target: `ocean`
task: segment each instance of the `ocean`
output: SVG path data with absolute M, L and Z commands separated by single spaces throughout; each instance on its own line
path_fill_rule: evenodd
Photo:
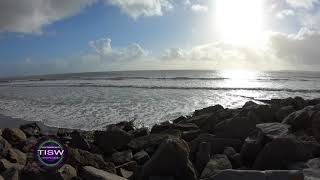
M 245 102 L 254 99 L 261 99 L 282 98 L 300 96 L 307 99 L 320 97 L 320 72 L 297 72 L 289 71 L 269 72 L 247 71 L 215 71 L 173 70 L 171 71 L 138 71 L 104 72 L 50 75 L 4 79 L 0 80 L 0 114 L 16 118 L 33 121 L 40 121 L 50 126 L 81 129 L 88 130 L 99 129 L 108 124 L 124 121 L 134 120 L 137 126 L 146 126 L 150 127 L 156 123 L 168 120 L 172 120 L 182 115 L 190 115 L 194 110 L 217 104 L 220 104 L 227 108 L 234 108 L 241 107 Z

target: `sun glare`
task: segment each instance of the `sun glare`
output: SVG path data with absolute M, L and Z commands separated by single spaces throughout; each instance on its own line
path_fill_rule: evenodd
M 263 36 L 262 33 L 263 17 L 262 19 L 263 11 L 262 13 L 263 5 L 262 0 L 216 0 L 216 15 L 215 13 L 216 21 L 216 27 L 218 30 L 219 36 L 222 41 L 229 43 L 240 45 L 256 45 L 260 43 Z

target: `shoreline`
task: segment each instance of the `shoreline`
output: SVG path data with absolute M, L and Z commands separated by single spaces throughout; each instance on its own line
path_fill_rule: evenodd
M 191 116 L 182 116 L 176 119 L 158 124 L 149 129 L 145 127 L 136 128 L 133 122 L 124 121 L 116 124 L 108 125 L 101 130 L 88 131 L 50 127 L 38 122 L 32 122 L 0 115 L 0 123 L 1 131 L 0 142 L 5 145 L 0 152 L 0 174 L 6 179 L 17 177 L 16 179 L 54 179 L 69 180 L 73 179 L 94 180 L 99 179 L 124 180 L 128 179 L 135 180 L 173 179 L 178 180 L 223 180 L 234 178 L 241 180 L 255 180 L 266 179 L 270 180 L 287 179 L 293 179 L 300 180 L 320 177 L 320 99 L 305 100 L 299 97 L 282 99 L 256 100 L 267 104 L 257 104 L 252 101 L 248 101 L 240 108 L 232 109 L 224 108 L 219 104 L 194 111 Z M 58 139 L 68 150 L 67 162 L 57 171 L 46 171 L 38 165 L 33 156 L 34 146 L 43 137 Z

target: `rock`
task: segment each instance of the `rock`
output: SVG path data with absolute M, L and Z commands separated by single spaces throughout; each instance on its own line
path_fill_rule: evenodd
M 142 170 L 141 175 L 143 179 L 147 179 L 152 176 L 173 176 L 177 180 L 197 180 L 195 169 L 194 171 L 192 164 L 188 159 L 189 155 L 189 148 L 187 144 L 183 140 L 173 139 L 166 139 L 160 146 L 156 152 L 148 162 L 143 166 Z
M 216 155 L 214 155 L 214 157 L 210 159 L 206 166 L 202 172 L 201 175 L 201 179 L 210 177 L 219 173 L 221 170 L 232 169 L 232 166 L 226 155 L 218 154 Z
M 23 165 L 16 163 L 12 163 L 5 159 L 1 159 L 0 162 L 0 171 L 2 172 L 7 170 L 13 168 L 20 170 L 23 168 Z
M 177 118 L 173 120 L 172 119 L 172 123 L 177 124 L 181 122 L 181 123 L 185 122 L 188 118 L 185 116 L 181 116 Z
M 160 133 L 169 129 L 176 129 L 182 131 L 186 131 L 197 130 L 199 129 L 197 125 L 192 123 L 179 124 L 165 123 L 163 124 L 157 125 L 157 124 L 153 126 L 153 127 L 151 131 L 151 133 Z
M 129 179 L 133 176 L 133 172 L 132 171 L 128 171 L 122 168 L 119 168 L 118 173 L 119 175 L 125 178 Z
M 201 134 L 201 131 L 199 130 L 194 130 L 190 131 L 183 131 L 182 134 L 182 139 L 188 142 L 191 141 L 196 138 Z
M 278 123 L 263 123 L 261 124 L 257 124 L 256 127 L 263 135 L 265 137 L 270 141 L 277 138 L 281 137 L 285 137 L 289 135 L 290 127 L 290 125 Z
M 134 153 L 133 159 L 140 165 L 142 165 L 150 159 L 150 158 L 147 152 L 143 150 L 141 151 L 140 151 L 135 154 Z
M 285 118 L 282 122 L 282 123 L 291 125 L 292 129 L 295 131 L 302 129 L 305 129 L 311 126 L 311 122 L 310 115 L 308 111 L 308 109 L 303 109 L 292 113 Z
M 39 137 L 41 133 L 41 129 L 40 128 L 36 122 L 32 123 L 26 124 L 20 126 L 20 129 L 27 135 L 25 136 L 31 137 L 29 136 Z
M 12 147 L 10 143 L 8 143 L 8 141 L 1 136 L 0 137 L 0 156 L 5 157 L 7 154 L 10 148 L 11 149 Z
M 23 165 L 25 165 L 27 160 L 27 158 L 26 154 L 17 149 L 13 148 L 11 150 L 10 148 L 7 155 L 7 159 L 13 163 L 17 163 Z
M 91 150 L 90 143 L 76 130 L 71 133 L 71 139 L 72 137 L 70 144 L 71 147 L 81 149 L 88 151 L 90 151 L 90 148 Z
M 312 128 L 312 132 L 313 136 L 317 139 L 318 142 L 320 142 L 320 111 L 319 111 L 315 113 L 314 114 L 312 117 L 311 121 L 312 125 L 311 124 Z
M 242 167 L 242 162 L 241 155 L 234 150 L 234 148 L 230 147 L 226 147 L 223 152 L 223 154 L 225 154 L 228 158 L 232 165 L 232 166 L 234 169 Z
M 0 179 L 2 178 L 6 180 L 20 180 L 19 174 L 19 170 L 15 168 L 11 168 L 9 169 L 8 169 L 1 173 L 2 175 Z
M 134 121 L 123 121 L 118 123 L 117 122 L 116 126 L 121 129 L 128 132 L 129 131 L 135 130 L 134 129 Z
M 68 164 L 63 165 L 58 171 L 58 175 L 60 176 L 60 179 L 67 180 L 71 180 L 77 176 L 77 172 L 75 168 Z
M 311 159 L 306 162 L 306 166 L 309 168 L 316 169 L 320 169 L 320 158 L 313 158 L 315 159 Z
M 217 124 L 223 120 L 224 119 L 219 119 L 217 116 L 217 114 L 213 113 L 214 114 L 210 113 L 212 114 L 204 114 L 192 117 L 185 122 L 189 123 L 193 123 L 197 125 L 203 132 L 208 132 L 212 133 L 214 132 L 214 128 L 216 125 Z
M 127 146 L 131 149 L 132 149 L 136 152 L 137 152 L 148 147 L 152 147 L 157 146 L 162 143 L 165 139 L 171 138 L 175 138 L 174 136 L 167 134 L 150 134 L 150 135 L 139 137 L 134 139 L 129 142 Z
M 320 170 L 318 169 L 304 169 L 303 172 L 305 179 L 306 180 L 316 180 L 320 179 Z
M 117 166 L 117 168 L 121 168 L 129 171 L 136 171 L 138 167 L 137 162 L 133 161 L 132 161 L 125 163 L 119 166 Z
M 20 176 L 20 180 L 65 180 L 59 175 L 60 174 L 53 171 L 48 171 L 41 168 L 34 162 L 34 163 L 29 164 L 23 168 L 19 174 Z
M 290 170 L 291 171 L 283 170 L 281 171 L 277 170 L 265 171 L 245 170 L 225 170 L 223 171 L 222 171 L 218 174 L 207 179 L 208 180 L 304 180 L 303 174 L 302 171 Z
M 0 180 L 4 180 L 3 176 L 0 175 Z
M 102 170 L 91 166 L 84 166 L 83 168 L 81 178 L 82 176 L 83 180 L 127 180 L 127 179 L 116 175 Z
M 288 106 L 294 106 L 295 102 L 295 101 L 292 97 L 288 97 L 290 98 L 283 99 L 280 101 L 280 105 L 281 107 Z
M 100 148 L 106 153 L 110 153 L 114 152 L 115 149 L 119 149 L 123 147 L 125 145 L 130 142 L 131 138 L 130 134 L 119 128 L 110 126 L 106 131 L 95 131 L 95 144 Z
M 280 108 L 276 113 L 276 117 L 278 122 L 282 122 L 284 118 L 288 116 L 290 114 L 294 112 L 295 110 L 293 106 L 287 106 Z
M 244 140 L 255 127 L 256 123 L 255 121 L 249 118 L 245 117 L 234 116 L 233 118 L 225 120 L 221 122 L 215 126 L 215 130 L 217 137 L 227 138 L 231 138 Z
M 241 141 L 236 139 L 220 138 L 216 138 L 214 135 L 210 134 L 200 134 L 199 137 L 188 143 L 190 148 L 190 152 L 191 156 L 195 154 L 196 153 L 200 143 L 203 142 L 207 142 L 211 144 L 211 155 L 216 154 L 222 153 L 225 147 L 230 147 L 228 146 L 235 148 L 236 150 L 240 150 L 242 142 Z
M 16 147 L 21 148 L 23 147 L 27 139 L 27 138 L 24 132 L 18 128 L 5 128 L 2 135 L 10 144 Z
M 299 97 L 295 97 L 294 100 L 294 104 L 293 105 L 296 110 L 300 110 L 307 106 L 307 103 L 303 98 Z
M 222 106 L 218 104 L 219 105 L 216 105 L 204 108 L 199 110 L 195 110 L 193 114 L 193 116 L 198 116 L 203 114 L 214 113 L 218 112 L 219 111 L 224 110 L 223 106 Z
M 253 166 L 254 169 L 262 170 L 275 169 L 282 169 L 286 167 L 288 163 L 293 162 L 301 161 L 305 161 L 313 157 L 312 151 L 306 146 L 303 144 L 293 139 L 289 138 L 278 138 L 276 139 L 275 139 L 271 142 L 265 145 L 263 149 L 261 150 L 256 159 Z
M 149 133 L 149 129 L 145 127 L 141 128 L 134 130 L 130 132 L 134 138 L 135 138 L 148 135 Z
M 256 105 L 256 106 L 252 108 L 250 112 L 248 113 L 248 117 L 250 118 L 257 123 L 261 123 L 274 122 L 275 120 L 275 113 L 271 106 L 267 105 Z
M 29 152 L 34 152 L 34 148 L 37 143 L 38 143 L 38 139 L 35 137 L 29 137 L 26 141 L 26 142 L 22 149 L 21 150 L 26 153 Z
M 114 165 L 119 165 L 123 164 L 132 160 L 133 156 L 131 151 L 129 150 L 125 150 L 127 151 L 117 152 L 112 154 L 112 162 L 116 164 Z
M 113 163 L 109 162 L 105 162 L 102 156 L 102 155 L 90 153 L 90 152 L 78 149 L 69 148 L 69 156 L 67 162 L 69 164 L 78 169 L 82 166 L 88 165 L 111 172 L 115 172 L 115 166 Z
M 206 142 L 203 142 L 199 144 L 198 153 L 197 151 L 196 156 L 195 167 L 198 173 L 201 174 L 201 173 L 209 161 L 210 160 L 211 152 L 211 144 Z

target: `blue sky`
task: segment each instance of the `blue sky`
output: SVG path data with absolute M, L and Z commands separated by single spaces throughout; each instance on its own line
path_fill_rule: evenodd
M 317 70 L 320 63 L 318 59 L 320 53 L 316 48 L 320 42 L 320 33 L 318 29 L 320 22 L 319 0 L 254 0 L 261 2 L 262 10 L 256 11 L 257 7 L 249 7 L 253 0 L 130 0 L 72 0 L 68 1 L 38 0 L 21 1 L 17 0 L 2 0 L 0 4 L 0 76 L 57 73 L 115 70 L 164 69 L 227 69 L 231 68 L 268 70 L 287 69 Z M 258 14 L 261 15 L 262 19 L 250 19 Z M 263 22 L 258 28 L 257 21 Z M 220 9 L 222 13 L 217 13 Z

